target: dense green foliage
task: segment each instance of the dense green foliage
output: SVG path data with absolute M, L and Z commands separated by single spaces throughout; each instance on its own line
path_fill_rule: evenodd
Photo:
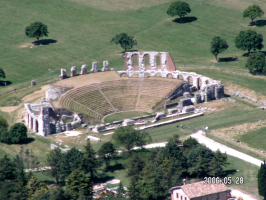
M 261 43 L 263 42 L 263 38 L 262 34 L 259 34 L 255 31 L 250 29 L 246 31 L 240 31 L 240 33 L 236 36 L 235 41 L 235 46 L 239 49 L 243 50 L 247 50 L 249 55 L 251 50 L 256 51 L 256 50 L 260 50 L 265 46 Z
M 51 165 L 51 169 L 50 172 L 51 176 L 55 178 L 56 180 L 57 185 L 59 180 L 61 177 L 62 179 L 62 170 L 63 164 L 62 159 L 63 161 L 63 154 L 60 148 L 56 148 L 50 152 L 47 156 L 47 162 L 50 167 Z
M 265 74 L 266 72 L 266 70 L 265 65 L 266 67 L 265 55 L 263 53 L 259 52 L 255 53 L 252 53 L 249 57 L 246 64 L 246 68 L 248 68 L 250 73 L 255 75 L 255 74 L 259 72 L 259 73 L 263 73 Z
M 28 36 L 30 38 L 37 38 L 35 39 L 39 40 L 39 38 L 44 36 L 48 36 L 48 30 L 47 25 L 44 24 L 40 22 L 36 22 L 32 23 L 28 26 L 25 28 L 25 32 L 26 36 Z
M 78 169 L 76 169 L 67 177 L 66 182 L 66 186 L 67 188 L 70 192 L 72 196 L 76 199 L 81 198 L 85 200 L 89 200 L 92 199 L 92 184 L 89 178 L 85 176 L 84 172 Z
M 9 131 L 8 131 L 6 127 L 8 126 L 7 122 L 4 122 L 3 118 L 1 122 L 5 124 L 1 127 L 0 128 L 0 141 L 4 143 L 11 144 L 19 143 L 20 142 L 24 140 L 28 137 L 27 134 L 27 128 L 24 124 L 20 123 L 16 123 L 11 127 Z
M 128 127 L 123 127 L 117 128 L 112 136 L 112 138 L 117 146 L 122 146 L 128 151 L 130 151 L 133 147 L 137 146 L 141 147 L 151 142 L 151 138 L 149 134 L 148 133 L 144 131 L 136 130 L 130 126 L 126 126 Z
M 258 187 L 259 195 L 265 198 L 263 199 L 266 199 L 266 169 L 265 160 L 264 163 L 262 163 L 260 168 L 258 172 L 257 179 L 258 177 Z
M 111 39 L 111 43 L 113 43 L 117 45 L 119 44 L 124 50 L 125 51 L 132 49 L 136 44 L 137 46 L 137 41 L 133 39 L 135 37 L 131 36 L 127 35 L 129 34 L 123 33 L 119 33 L 121 34 L 117 34 L 115 37 Z
M 228 45 L 226 41 L 218 36 L 216 36 L 212 39 L 211 44 L 211 54 L 212 52 L 213 56 L 214 54 L 217 61 L 217 57 L 219 53 L 221 53 L 227 49 L 228 49 L 229 46 Z
M 181 22 L 183 20 L 182 18 L 186 15 L 191 12 L 191 10 L 189 4 L 185 2 L 179 1 L 175 1 L 177 2 L 173 2 L 169 7 L 167 11 L 167 14 L 173 17 L 177 15 L 181 18 Z
M 0 69 L 0 78 L 6 78 L 4 70 L 1 68 Z
M 109 141 L 104 143 L 103 143 L 98 151 L 98 155 L 101 161 L 102 159 L 103 163 L 104 161 L 105 163 L 107 170 L 110 165 L 110 162 L 113 157 L 114 159 L 114 157 L 116 153 L 116 149 L 115 149 L 113 144 Z
M 262 17 L 260 16 L 264 15 L 264 11 L 257 5 L 254 5 L 250 6 L 246 9 L 243 12 L 243 18 L 246 18 L 247 17 L 251 19 L 252 20 L 252 24 L 253 24 L 253 20 L 258 17 Z

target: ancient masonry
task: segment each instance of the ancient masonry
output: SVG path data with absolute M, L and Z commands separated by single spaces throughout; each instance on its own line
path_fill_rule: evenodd
M 206 102 L 211 100 L 223 98 L 224 96 L 224 88 L 221 82 L 212 79 L 192 72 L 184 72 L 176 70 L 176 68 L 170 54 L 166 52 L 125 52 L 125 70 L 116 72 L 122 77 L 137 77 L 141 78 L 150 77 L 155 77 L 174 78 L 183 80 L 187 82 L 182 84 L 177 90 L 172 92 L 166 99 L 167 102 L 180 96 L 184 96 L 185 98 L 180 100 L 177 108 L 167 110 L 171 114 L 181 112 L 194 112 L 195 108 L 192 103 Z M 34 132 L 42 136 L 47 136 L 53 133 L 58 133 L 67 130 L 72 130 L 73 126 L 81 124 L 81 120 L 78 115 L 72 116 L 73 121 L 66 124 L 63 123 L 62 116 L 56 115 L 49 101 L 55 100 L 67 91 L 67 88 L 61 88 L 50 85 L 46 94 L 46 98 L 38 104 L 33 104 L 25 103 L 25 121 L 28 127 Z M 97 62 L 92 62 L 92 68 L 89 73 L 95 73 L 99 71 Z M 101 71 L 106 71 L 113 70 L 115 69 L 109 69 L 109 61 L 103 61 L 103 66 Z M 61 73 L 59 77 L 60 80 L 67 78 L 67 73 L 66 69 L 61 69 Z M 87 65 L 82 65 L 81 68 L 80 75 L 87 74 Z M 71 69 L 71 77 L 77 76 L 77 67 L 73 66 Z M 127 119 L 123 123 L 123 125 L 132 125 L 134 121 Z M 155 118 L 155 121 L 165 115 L 162 113 L 158 113 Z M 198 91 L 192 98 L 190 91 Z M 100 129 L 97 125 L 97 130 Z

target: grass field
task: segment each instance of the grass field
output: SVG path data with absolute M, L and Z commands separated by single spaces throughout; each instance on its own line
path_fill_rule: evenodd
M 49 2 L 38 0 L 21 1 L 17 0 L 0 0 L 1 9 L 0 16 L 2 20 L 0 34 L 1 47 L 0 54 L 1 63 L 7 75 L 7 80 L 14 84 L 40 78 L 58 76 L 60 68 L 66 68 L 70 73 L 70 67 L 74 65 L 79 69 L 82 64 L 90 65 L 92 61 L 99 61 L 101 66 L 102 60 L 109 60 L 111 67 L 122 70 L 124 62 L 121 56 L 122 49 L 118 46 L 110 44 L 111 39 L 116 33 L 125 32 L 134 35 L 139 44 L 133 49 L 141 51 L 165 51 L 170 52 L 177 66 L 183 66 L 184 64 L 210 66 L 214 63 L 214 56 L 210 53 L 209 48 L 212 37 L 218 35 L 223 37 L 229 43 L 229 49 L 217 57 L 222 58 L 238 56 L 239 62 L 221 62 L 214 65 L 228 66 L 229 68 L 244 69 L 244 64 L 247 58 L 242 56 L 244 52 L 234 48 L 234 39 L 240 30 L 254 29 L 260 33 L 265 34 L 266 30 L 262 27 L 248 27 L 250 19 L 242 19 L 242 13 L 245 8 L 256 1 L 250 0 L 240 0 L 230 1 L 216 0 L 212 1 L 204 0 L 186 0 L 190 5 L 192 11 L 187 17 L 187 23 L 182 24 L 174 22 L 175 18 L 169 17 L 166 11 L 172 0 L 165 0 L 143 1 L 137 0 L 131 1 L 127 0 L 114 2 L 93 0 L 89 1 L 79 0 L 67 0 L 63 2 L 59 0 Z M 35 21 L 40 21 L 48 25 L 49 37 L 42 39 L 50 39 L 55 41 L 47 45 L 34 46 L 31 50 L 32 43 L 35 39 L 26 37 L 24 31 L 26 26 Z M 260 0 L 255 2 L 262 7 L 266 11 L 266 5 Z M 47 69 L 51 69 L 50 76 Z
M 150 114 L 151 113 L 144 112 L 132 111 L 130 112 L 124 112 L 112 114 L 113 115 L 108 116 L 104 119 L 105 123 L 112 123 L 113 121 L 117 121 L 129 118 L 129 119 L 135 117 L 137 117 Z

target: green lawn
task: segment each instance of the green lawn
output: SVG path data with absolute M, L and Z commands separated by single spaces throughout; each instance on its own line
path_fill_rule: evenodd
M 246 133 L 242 135 L 240 135 L 236 138 L 243 142 L 247 144 L 248 144 L 248 146 L 258 149 L 266 151 L 266 145 L 265 147 L 266 137 L 266 127 L 263 127 L 257 130 L 249 131 Z
M 15 84 L 51 77 L 58 77 L 61 68 L 66 68 L 69 75 L 71 66 L 77 66 L 79 71 L 81 66 L 85 62 L 89 67 L 92 61 L 98 61 L 100 67 L 105 59 L 110 61 L 110 66 L 116 69 L 123 69 L 124 63 L 120 53 L 122 49 L 118 46 L 110 44 L 111 39 L 116 33 L 125 32 L 134 35 L 139 44 L 133 49 L 141 51 L 165 51 L 170 52 L 177 66 L 190 65 L 212 66 L 215 57 L 210 53 L 210 42 L 213 36 L 221 36 L 229 43 L 229 49 L 217 57 L 222 58 L 238 56 L 239 62 L 221 62 L 214 65 L 244 70 L 244 65 L 247 58 L 242 56 L 244 52 L 237 49 L 234 45 L 234 39 L 240 30 L 246 30 L 251 28 L 262 34 L 266 33 L 264 27 L 252 27 L 248 26 L 250 19 L 242 19 L 242 12 L 248 6 L 255 2 L 251 0 L 240 0 L 232 1 L 215 0 L 211 1 L 193 0 L 186 0 L 190 5 L 192 11 L 188 16 L 193 21 L 182 24 L 173 22 L 174 18 L 167 16 L 166 11 L 172 0 L 165 0 L 143 1 L 137 0 L 113 1 L 93 0 L 89 1 L 79 0 L 53 1 L 31 0 L 27 1 L 11 0 L 0 0 L 1 10 L 0 14 L 1 20 L 0 40 L 1 44 L 0 54 L 1 66 L 6 72 L 7 80 Z M 35 46 L 31 49 L 32 43 L 35 39 L 26 37 L 24 31 L 26 26 L 35 21 L 40 21 L 48 25 L 49 36 L 42 39 L 52 39 L 58 41 L 47 45 Z M 266 5 L 260 0 L 256 2 L 262 9 L 266 11 Z M 50 76 L 47 69 L 51 69 Z
M 118 121 L 129 118 L 129 119 L 135 117 L 139 117 L 145 115 L 149 115 L 150 113 L 145 112 L 131 111 L 130 112 L 126 112 L 116 113 L 109 116 L 108 116 L 104 119 L 105 123 L 112 123 L 114 121 Z

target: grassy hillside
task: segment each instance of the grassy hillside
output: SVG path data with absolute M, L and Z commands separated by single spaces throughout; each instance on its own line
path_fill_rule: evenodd
M 32 0 L 23 1 L 15 0 L 0 0 L 1 10 L 0 14 L 1 20 L 0 39 L 1 45 L 0 54 L 1 66 L 5 71 L 7 76 L 6 80 L 16 84 L 35 79 L 49 77 L 48 69 L 51 69 L 51 77 L 58 76 L 60 68 L 66 68 L 70 73 L 70 67 L 74 65 L 78 67 L 85 63 L 90 66 L 92 61 L 98 61 L 101 67 L 103 60 L 109 60 L 111 67 L 122 70 L 124 61 L 119 53 L 123 50 L 118 46 L 109 44 L 111 39 L 116 33 L 125 32 L 136 37 L 138 44 L 135 49 L 141 51 L 165 51 L 170 52 L 177 66 L 194 65 L 212 66 L 215 61 L 209 50 L 212 37 L 218 35 L 223 37 L 229 43 L 229 50 L 218 56 L 223 58 L 238 56 L 239 62 L 222 62 L 214 65 L 224 65 L 234 68 L 243 69 L 246 58 L 241 56 L 245 52 L 238 50 L 234 47 L 234 39 L 240 30 L 254 29 L 258 32 L 266 35 L 265 27 L 252 27 L 248 26 L 250 19 L 242 19 L 242 12 L 247 6 L 251 5 L 256 1 L 246 0 L 225 1 L 221 0 L 187 0 L 191 7 L 192 12 L 188 16 L 187 23 L 181 24 L 173 18 L 167 16 L 166 11 L 172 0 L 164 0 L 143 1 L 137 0 L 112 1 L 86 0 L 56 0 L 52 1 Z M 48 25 L 49 37 L 42 38 L 56 41 L 47 45 L 33 46 L 34 39 L 26 37 L 24 31 L 26 26 L 35 21 L 40 21 Z M 266 4 L 260 0 L 255 2 L 266 11 Z

